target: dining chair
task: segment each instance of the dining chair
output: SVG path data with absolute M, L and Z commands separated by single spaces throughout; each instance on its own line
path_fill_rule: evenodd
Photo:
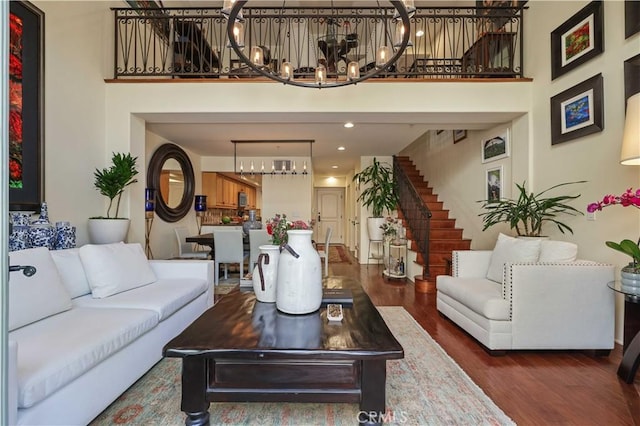
M 176 227 L 175 230 L 176 238 L 177 238 L 179 258 L 202 259 L 206 259 L 210 256 L 208 251 L 197 250 L 195 247 L 195 244 L 186 242 L 186 238 L 191 235 L 187 227 Z
M 219 268 L 222 263 L 224 266 L 225 279 L 228 279 L 228 264 L 239 264 L 240 274 L 240 280 L 244 275 L 244 260 L 249 257 L 249 253 L 244 251 L 243 242 L 243 231 L 239 229 L 235 230 L 221 230 L 213 230 L 214 240 L 214 244 L 216 248 L 214 263 L 214 284 L 217 286 L 219 282 Z
M 260 253 L 259 246 L 264 245 L 271 244 L 271 238 L 268 233 L 266 229 L 249 229 L 249 246 L 250 250 L 249 263 L 249 272 L 253 271 L 254 268 L 258 261 L 258 257 Z
M 328 276 L 328 266 L 329 248 L 332 232 L 332 228 L 328 227 L 326 230 L 325 240 L 324 245 L 322 250 L 318 250 L 318 254 L 319 254 L 324 263 L 324 272 L 325 276 Z

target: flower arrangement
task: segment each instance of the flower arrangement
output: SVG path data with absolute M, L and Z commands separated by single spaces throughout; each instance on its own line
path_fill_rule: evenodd
M 266 223 L 266 227 L 268 234 L 271 236 L 273 245 L 281 245 L 286 244 L 288 240 L 287 231 L 289 230 L 296 229 L 309 230 L 313 228 L 313 221 L 306 222 L 301 220 L 289 221 L 287 218 L 286 214 L 276 214 L 275 217 L 269 219 Z
M 397 218 L 393 218 L 389 216 L 387 216 L 381 226 L 380 224 L 380 229 L 382 229 L 384 238 L 385 237 L 393 237 L 397 235 L 397 227 L 399 222 Z
M 590 203 L 587 207 L 587 212 L 592 213 L 596 211 L 600 211 L 604 208 L 614 205 L 620 205 L 624 207 L 632 206 L 636 208 L 640 209 L 640 188 L 634 191 L 632 188 L 628 188 L 624 193 L 618 196 L 611 194 L 605 195 L 601 201 L 594 203 Z M 640 238 L 637 243 L 629 239 L 625 239 L 618 243 L 611 241 L 606 241 L 605 244 L 609 247 L 617 251 L 624 253 L 632 258 L 632 263 L 628 264 L 630 269 L 640 273 Z

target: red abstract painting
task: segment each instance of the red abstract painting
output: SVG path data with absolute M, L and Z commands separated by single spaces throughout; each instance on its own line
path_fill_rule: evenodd
M 11 12 L 10 18 L 9 75 L 9 105 L 10 109 L 9 124 L 9 158 L 10 188 L 23 188 L 23 182 L 22 177 L 23 173 L 23 127 L 22 104 L 23 97 L 22 84 L 22 70 L 23 66 L 22 53 L 23 24 L 21 19 Z

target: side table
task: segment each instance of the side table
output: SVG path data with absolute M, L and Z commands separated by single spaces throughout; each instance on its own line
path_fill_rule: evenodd
M 617 371 L 618 376 L 622 378 L 626 383 L 630 384 L 634 382 L 634 378 L 640 364 L 640 287 L 623 286 L 620 281 L 613 281 L 606 284 L 614 291 L 624 295 L 625 299 L 624 330 L 623 353 L 623 358 Z
M 401 242 L 387 241 L 384 245 L 383 250 L 384 264 L 383 277 L 390 279 L 399 279 L 406 280 L 406 269 L 407 247 L 406 239 Z

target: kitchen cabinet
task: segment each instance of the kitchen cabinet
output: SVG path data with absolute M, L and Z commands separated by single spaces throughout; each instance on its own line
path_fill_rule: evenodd
M 238 208 L 238 193 L 242 191 L 247 194 L 248 204 L 246 209 L 257 209 L 257 193 L 256 188 L 215 172 L 202 172 L 202 194 L 207 196 L 207 204 L 208 208 L 219 208 L 234 209 Z

